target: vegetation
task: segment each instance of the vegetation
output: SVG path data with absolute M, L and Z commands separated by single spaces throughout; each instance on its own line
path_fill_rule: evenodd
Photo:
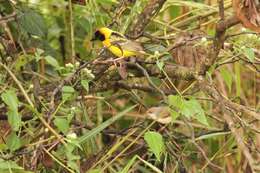
M 93 173 L 129 173 L 133 172 L 150 173 L 193 173 L 197 172 L 214 173 L 255 173 L 260 172 L 260 91 L 260 40 L 259 36 L 260 26 L 260 9 L 258 0 L 209 0 L 205 1 L 159 0 L 73 0 L 0 0 L 0 136 L 0 172 L 21 173 L 41 172 L 45 173 L 84 172 Z M 113 56 L 99 41 L 90 41 L 96 30 L 105 26 L 123 34 L 129 39 L 141 42 L 146 52 L 145 56 L 129 57 L 115 62 Z

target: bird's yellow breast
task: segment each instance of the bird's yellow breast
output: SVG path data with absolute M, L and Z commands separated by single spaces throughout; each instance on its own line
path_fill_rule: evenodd
M 108 40 L 106 40 L 102 42 L 105 47 L 116 56 L 119 57 L 127 57 L 136 55 L 136 52 L 127 50 L 124 50 L 116 46 L 112 45 L 110 41 Z

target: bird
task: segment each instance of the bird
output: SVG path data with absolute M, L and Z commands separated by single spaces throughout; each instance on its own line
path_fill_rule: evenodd
M 112 54 L 119 58 L 122 58 L 134 56 L 141 56 L 146 54 L 141 44 L 138 42 L 131 40 L 127 39 L 124 35 L 118 32 L 114 31 L 109 28 L 105 27 L 101 27 L 95 31 L 94 36 L 91 40 L 92 41 L 98 40 L 102 42 L 103 46 L 109 50 Z
M 170 112 L 168 107 L 166 106 L 160 106 L 156 107 L 152 107 L 147 110 L 145 114 L 146 115 L 148 115 L 148 117 L 162 124 L 170 124 L 168 123 L 172 122 L 172 117 L 170 116 Z

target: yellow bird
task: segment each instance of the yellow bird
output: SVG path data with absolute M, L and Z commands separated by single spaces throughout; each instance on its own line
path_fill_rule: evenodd
M 112 53 L 116 56 L 120 58 L 146 54 L 143 50 L 143 48 L 140 43 L 128 39 L 122 34 L 118 32 L 112 30 L 106 27 L 102 27 L 95 32 L 94 37 L 92 40 L 92 41 L 97 40 L 101 41 L 104 47 L 105 47 Z

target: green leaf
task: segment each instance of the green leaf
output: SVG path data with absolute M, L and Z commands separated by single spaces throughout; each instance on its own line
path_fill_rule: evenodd
M 47 56 L 43 58 L 45 59 L 47 63 L 51 65 L 57 69 L 60 67 L 58 61 L 54 58 L 51 56 Z
M 72 97 L 75 92 L 74 88 L 70 86 L 63 86 L 62 91 L 62 100 L 64 101 L 68 100 Z
M 21 119 L 21 115 L 20 117 L 18 111 L 18 106 L 19 102 L 15 92 L 14 90 L 8 90 L 1 94 L 1 97 L 4 103 L 8 106 L 8 110 L 7 115 L 8 117 L 8 121 L 14 131 L 18 131 L 22 123 Z
M 165 145 L 164 147 L 164 142 L 162 137 L 160 133 L 154 132 L 153 132 L 149 131 L 151 132 L 146 132 L 144 135 L 144 139 L 148 145 L 149 148 L 153 153 L 156 157 L 159 162 L 160 160 L 161 154 L 163 153 L 164 149 Z
M 231 92 L 232 86 L 232 73 L 231 73 L 227 70 L 225 68 L 221 68 L 220 71 L 221 75 L 223 78 L 227 86 L 228 86 L 229 92 Z
M 173 121 L 177 119 L 180 115 L 180 113 L 170 108 L 169 107 L 169 111 Z
M 89 92 L 89 80 L 81 80 L 81 84 L 86 91 Z
M 169 95 L 168 98 L 168 102 L 170 106 L 173 106 L 178 108 L 182 107 L 183 103 L 183 101 L 181 97 L 182 96 L 176 95 Z
M 129 160 L 127 164 L 122 171 L 119 172 L 121 173 L 128 173 L 131 167 L 134 163 L 137 157 L 137 155 L 135 155 L 130 161 Z
M 177 95 L 169 95 L 168 98 L 169 110 L 173 119 L 173 120 L 177 118 L 178 118 L 179 115 L 182 114 L 189 118 L 191 117 L 196 118 L 199 122 L 208 126 L 208 124 L 204 111 L 201 106 L 199 102 L 197 100 L 193 99 L 188 100 L 184 100 L 181 96 Z
M 197 140 L 195 141 L 199 140 L 206 139 L 218 136 L 226 135 L 232 133 L 230 132 L 215 132 L 217 133 L 213 133 L 200 136 L 194 140 Z
M 15 68 L 15 70 L 20 71 L 22 67 L 23 67 L 30 62 L 35 59 L 35 57 L 31 55 L 27 54 L 25 54 L 27 55 L 23 54 L 19 56 L 16 60 L 14 64 Z
M 0 159 L 0 170 L 8 170 L 12 169 L 23 170 L 23 168 L 18 165 L 13 161 Z
M 21 147 L 21 143 L 20 139 L 16 134 L 15 132 L 11 132 L 13 133 L 9 134 L 6 140 L 7 147 L 11 150 L 9 151 L 14 151 L 20 148 Z
M 19 114 L 17 110 L 9 110 L 7 113 L 8 118 L 8 122 L 11 126 L 13 131 L 18 131 L 22 124 L 21 116 Z
M 101 169 L 92 169 L 86 172 L 87 173 L 102 173 Z
M 69 128 L 69 123 L 67 119 L 58 117 L 55 117 L 54 122 L 55 126 L 64 134 L 66 134 L 68 132 Z
M 243 50 L 246 56 L 250 62 L 254 62 L 255 58 L 255 54 L 253 49 L 251 48 L 247 48 L 243 49 Z
M 20 16 L 18 21 L 19 21 L 20 24 L 22 29 L 23 29 L 30 34 L 40 37 L 42 37 L 46 36 L 47 32 L 47 28 L 43 18 L 40 14 L 31 9 L 27 8 L 24 8 L 22 12 L 20 12 L 18 16 Z
M 79 143 L 82 143 L 89 139 L 90 138 L 96 135 L 106 128 L 113 123 L 122 117 L 127 113 L 136 107 L 138 105 L 134 105 L 134 106 L 129 107 L 125 109 L 125 110 L 121 112 L 109 119 L 104 122 L 97 127 L 91 130 L 82 136 L 79 141 L 81 142 Z
M 15 111 L 13 110 L 17 110 L 19 102 L 15 92 L 14 90 L 9 90 L 5 91 L 5 92 L 1 94 L 1 97 L 5 104 L 9 106 L 8 107 L 9 109 Z
M 171 16 L 171 18 L 175 18 L 179 16 L 180 16 L 181 12 L 181 7 L 180 6 L 176 6 L 174 5 L 169 7 L 169 12 Z
M 241 70 L 240 63 L 235 63 L 234 67 L 235 71 L 235 77 L 236 91 L 236 96 L 239 97 L 241 96 L 241 92 L 242 88 L 241 87 Z
M 96 0 L 97 3 L 106 4 L 114 4 L 119 2 L 116 0 Z
M 169 107 L 169 111 L 171 115 L 172 119 L 173 120 L 177 119 L 180 115 L 179 110 L 183 109 L 184 103 L 184 101 L 181 96 L 177 95 L 169 95 L 168 98 Z
M 209 125 L 207 121 L 207 119 L 205 115 L 204 111 L 201 106 L 199 102 L 198 101 L 194 99 L 191 99 L 187 101 L 185 99 L 184 104 L 184 106 L 182 110 L 181 109 L 181 113 L 188 117 L 193 117 L 195 118 L 201 123 L 208 126 Z
M 164 62 L 162 61 L 157 60 L 156 63 L 156 64 L 160 71 L 162 71 L 162 70 L 164 66 Z

